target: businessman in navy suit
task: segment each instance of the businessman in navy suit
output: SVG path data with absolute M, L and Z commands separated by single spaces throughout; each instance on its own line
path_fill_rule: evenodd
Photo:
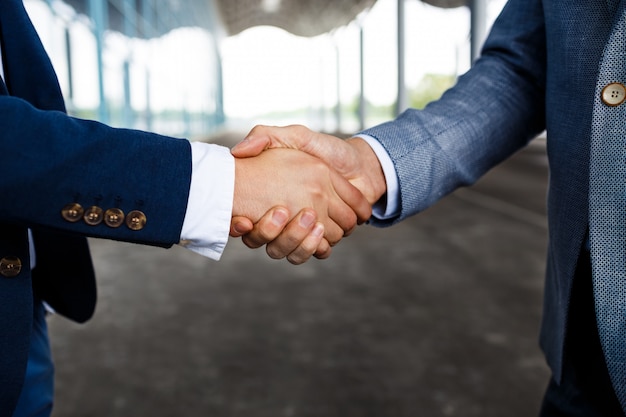
M 456 188 L 475 182 L 480 176 L 546 129 L 550 172 L 548 204 L 549 238 L 543 320 L 540 341 L 552 374 L 541 411 L 541 416 L 622 416 L 626 407 L 626 202 L 626 2 L 618 0 L 509 0 L 494 26 L 475 65 L 444 96 L 421 111 L 409 109 L 397 119 L 365 131 L 346 142 L 296 126 L 283 128 L 257 127 L 232 152 L 237 157 L 250 157 L 267 148 L 288 147 L 308 151 L 341 170 L 376 206 L 372 224 L 383 226 L 394 224 L 429 207 Z M 272 242 L 260 235 L 258 226 L 243 239 L 253 245 Z M 253 228 L 245 219 L 232 220 L 240 230 Z
M 318 159 L 301 152 L 280 150 L 266 158 L 251 158 L 247 161 L 235 161 L 226 148 L 133 130 L 115 129 L 96 122 L 68 117 L 53 68 L 20 0 L 0 0 L 0 157 L 0 361 L 0 417 L 50 416 L 53 392 L 53 370 L 45 320 L 46 308 L 81 323 L 87 321 L 95 311 L 96 285 L 86 237 L 90 236 L 164 247 L 179 244 L 217 261 L 225 247 L 232 215 L 245 215 L 266 226 L 271 235 L 285 229 L 299 244 L 280 248 L 292 263 L 300 263 L 313 255 L 323 258 L 329 255 L 330 247 L 350 231 L 358 221 L 370 216 L 371 208 L 356 188 Z

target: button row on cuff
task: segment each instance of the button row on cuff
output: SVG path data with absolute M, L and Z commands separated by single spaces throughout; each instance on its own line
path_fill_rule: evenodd
M 142 212 L 138 210 L 133 210 L 125 216 L 124 212 L 118 208 L 111 208 L 105 211 L 101 208 L 97 206 L 92 206 L 85 210 L 79 203 L 72 203 L 65 206 L 61 211 L 61 215 L 66 221 L 74 223 L 83 220 L 87 225 L 96 226 L 103 222 L 108 226 L 115 229 L 125 223 L 128 228 L 135 231 L 143 229 L 147 221 L 146 215 Z

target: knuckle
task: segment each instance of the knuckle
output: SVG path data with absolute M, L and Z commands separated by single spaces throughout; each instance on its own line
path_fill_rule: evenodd
M 343 212 L 338 215 L 336 222 L 338 226 L 341 230 L 344 236 L 346 236 L 350 234 L 356 226 L 358 219 L 355 213 L 351 209 L 346 208 Z
M 258 243 L 254 237 L 250 235 L 245 235 L 243 236 L 242 237 L 242 241 L 248 248 L 255 249 L 263 245 L 261 244 L 263 243 Z
M 285 255 L 273 245 L 267 245 L 266 248 L 266 252 L 269 257 L 273 259 L 281 259 L 285 257 Z
M 332 230 L 327 230 L 327 232 L 324 237 L 325 237 L 328 242 L 330 246 L 335 246 L 344 236 L 344 231 L 340 227 L 334 226 L 336 227 L 332 227 Z
M 262 229 L 258 231 L 258 235 L 255 239 L 259 242 L 264 242 L 261 244 L 264 244 L 272 241 L 276 238 L 276 234 L 269 230 L 265 228 L 262 228 Z
M 327 251 L 319 252 L 314 254 L 315 258 L 320 259 L 320 260 L 327 259 L 330 255 L 331 253 L 330 246 Z
M 353 230 L 357 223 L 358 219 L 356 214 L 352 211 L 350 211 L 347 216 L 346 223 L 344 229 L 345 232 L 349 232 L 349 231 Z
M 296 248 L 302 244 L 302 237 L 300 236 L 287 236 L 285 242 L 285 247 L 290 248 Z
M 304 125 L 300 124 L 295 124 L 290 126 L 290 128 L 292 128 L 297 135 L 301 135 L 307 132 L 309 130 Z
M 287 257 L 288 262 L 294 265 L 300 265 L 307 261 L 305 260 L 307 259 L 302 259 L 296 256 L 291 256 L 291 255 Z
M 252 128 L 251 133 L 257 133 L 261 130 L 265 129 L 265 126 L 260 124 L 257 124 Z
M 327 258 L 331 254 L 332 250 L 331 246 L 330 245 L 326 239 L 322 239 L 322 240 L 319 245 L 315 254 L 315 256 L 321 259 Z

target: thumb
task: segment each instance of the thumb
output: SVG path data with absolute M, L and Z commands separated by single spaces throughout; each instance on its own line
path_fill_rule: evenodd
M 232 155 L 238 158 L 253 157 L 258 155 L 266 149 L 275 148 L 289 148 L 301 150 L 316 156 L 321 157 L 310 150 L 310 143 L 314 133 L 306 127 L 299 125 L 293 125 L 281 127 L 272 126 L 256 125 L 248 134 L 243 141 L 233 147 L 231 150 Z
M 234 157 L 239 158 L 244 158 L 257 156 L 265 150 L 270 146 L 270 137 L 262 135 L 252 135 L 252 131 L 247 137 L 236 145 L 231 149 L 231 153 Z
M 236 216 L 231 219 L 230 231 L 229 235 L 236 238 L 245 235 L 253 230 L 254 226 L 251 220 L 245 217 L 240 216 Z
M 274 148 L 287 148 L 296 149 L 317 157 L 330 164 L 332 164 L 338 156 L 337 153 L 346 150 L 336 142 L 343 142 L 339 139 L 332 136 L 312 131 L 306 127 L 301 125 L 293 125 L 281 127 L 257 125 L 248 134 L 244 140 L 231 149 L 233 156 L 240 158 L 256 156 L 267 149 Z

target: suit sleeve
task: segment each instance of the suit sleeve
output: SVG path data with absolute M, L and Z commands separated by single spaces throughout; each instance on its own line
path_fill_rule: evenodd
M 458 187 L 471 184 L 489 169 L 522 147 L 545 128 L 544 100 L 546 63 L 546 46 L 544 22 L 541 0 L 510 0 L 494 25 L 483 49 L 481 57 L 467 73 L 460 77 L 456 85 L 445 93 L 441 99 L 428 105 L 424 110 L 409 109 L 395 120 L 364 131 L 382 144 L 393 160 L 400 186 L 401 213 L 395 218 L 384 220 L 372 220 L 373 225 L 384 226 L 396 223 L 427 208 Z
M 21 225 L 37 230 L 44 230 L 168 247 L 179 241 L 188 199 L 192 166 L 190 145 L 188 141 L 135 130 L 112 128 L 101 123 L 72 118 L 62 112 L 38 110 L 22 99 L 0 95 L 0 193 L 2 200 L 0 207 L 0 221 Z M 102 217 L 107 213 L 118 213 L 117 222 L 105 222 L 103 218 L 94 217 L 88 222 L 81 210 L 87 213 L 93 208 L 100 208 Z M 68 207 L 81 208 L 70 221 L 62 214 Z

